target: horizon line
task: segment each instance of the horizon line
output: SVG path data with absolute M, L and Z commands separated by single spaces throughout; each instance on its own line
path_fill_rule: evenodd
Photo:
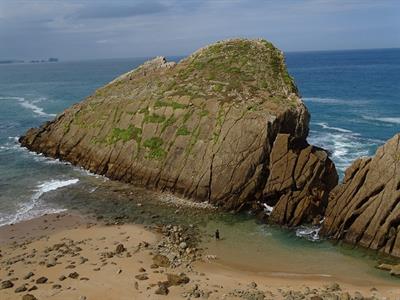
M 188 57 L 191 53 L 188 54 L 161 55 L 141 56 L 137 56 L 115 57 L 110 57 L 88 58 L 81 58 L 65 59 L 55 56 L 51 56 L 56 58 L 59 60 L 58 63 L 67 62 L 81 61 L 96 60 L 102 60 L 125 59 L 147 59 L 159 56 L 166 57 L 166 58 L 171 57 Z M 390 50 L 400 50 L 400 47 L 385 47 L 381 48 L 362 48 L 336 49 L 314 50 L 292 50 L 286 51 L 279 49 L 284 53 L 302 53 L 337 52 L 365 51 Z M 29 63 L 32 60 L 41 60 L 46 58 L 40 58 L 34 59 L 30 58 L 25 59 L 15 58 L 0 58 L 0 61 L 23 61 L 19 64 Z M 11 64 L 18 64 L 17 62 Z M 46 61 L 42 63 L 46 63 Z

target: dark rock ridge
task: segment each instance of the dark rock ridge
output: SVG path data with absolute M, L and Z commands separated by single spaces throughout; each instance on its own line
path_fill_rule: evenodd
M 280 224 L 295 225 L 312 219 L 325 211 L 327 194 L 337 181 L 335 168 L 323 150 L 307 145 L 309 113 L 299 97 L 297 89 L 285 66 L 283 54 L 270 43 L 264 40 L 235 39 L 217 43 L 199 50 L 178 63 L 166 62 L 165 58 L 158 57 L 119 77 L 100 89 L 80 103 L 73 106 L 39 128 L 31 129 L 20 140 L 21 144 L 31 150 L 62 159 L 113 179 L 133 183 L 160 190 L 168 190 L 185 197 L 200 201 L 206 200 L 225 209 L 236 210 L 266 202 L 277 207 L 270 219 Z M 283 135 L 277 140 L 278 133 Z
M 269 219 L 272 223 L 281 224 L 286 224 L 290 226 L 297 226 L 303 223 L 310 223 L 321 220 L 329 200 L 328 199 L 329 193 L 338 183 L 338 177 L 334 164 L 328 157 L 326 151 L 311 145 L 306 144 L 300 145 L 290 145 L 290 137 L 288 134 L 278 134 L 272 149 L 269 170 L 270 168 L 270 175 L 263 191 L 263 198 L 266 199 L 267 205 L 274 207 Z
M 320 234 L 336 239 L 344 240 L 346 242 L 381 251 L 390 255 L 400 257 L 400 134 L 397 134 L 384 145 L 378 148 L 374 157 L 357 159 L 346 171 L 343 183 L 334 188 L 330 196 L 329 204 L 326 213 L 326 217 Z

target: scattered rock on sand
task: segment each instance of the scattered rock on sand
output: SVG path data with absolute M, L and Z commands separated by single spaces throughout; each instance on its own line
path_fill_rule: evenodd
M 73 279 L 77 279 L 79 277 L 79 273 L 75 272 L 73 272 L 71 273 L 67 276 Z
M 182 284 L 186 284 L 191 280 L 184 274 L 182 273 L 178 275 L 176 274 L 167 274 L 167 281 L 169 286 L 177 286 Z
M 19 286 L 19 287 L 15 289 L 15 293 L 19 293 L 22 292 L 27 291 L 27 289 L 25 285 L 21 285 L 23 286 Z
M 49 267 L 47 268 L 55 266 L 57 263 L 55 258 L 54 257 L 50 257 L 46 265 L 46 267 Z
M 136 279 L 141 280 L 147 280 L 148 278 L 147 274 L 143 273 L 144 274 L 139 274 L 135 276 Z
M 116 248 L 115 253 L 117 254 L 124 253 L 122 252 L 126 251 L 126 249 L 123 244 L 118 244 Z
M 23 300 L 37 300 L 37 299 L 34 295 L 30 294 L 27 294 L 23 296 L 22 299 Z
M 169 291 L 167 284 L 162 282 L 159 282 L 159 287 L 156 289 L 155 294 L 160 295 L 168 295 Z
M 34 285 L 27 290 L 30 291 L 36 290 L 39 288 L 35 285 Z
M 153 256 L 153 263 L 158 266 L 161 267 L 169 267 L 170 265 L 170 260 L 165 256 L 160 254 L 156 254 L 158 255 Z
M 61 281 L 64 281 L 66 278 L 66 276 L 62 275 L 58 278 L 60 282 Z
M 38 284 L 43 284 L 47 282 L 48 280 L 48 278 L 43 276 L 39 278 L 36 280 L 37 285 Z
M 12 288 L 14 285 L 10 280 L 6 280 L 1 283 L 1 287 L 0 289 L 5 289 Z
M 28 272 L 23 278 L 24 280 L 28 280 L 29 279 L 33 276 L 34 276 L 34 273 L 32 272 Z

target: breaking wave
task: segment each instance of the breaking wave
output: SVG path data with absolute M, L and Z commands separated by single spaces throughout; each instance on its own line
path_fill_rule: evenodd
M 19 205 L 19 207 L 16 213 L 12 215 L 4 216 L 0 216 L 0 226 L 16 223 L 25 220 L 31 219 L 42 215 L 46 213 L 55 213 L 65 211 L 65 209 L 58 209 L 45 207 L 41 207 L 40 199 L 42 195 L 48 192 L 52 191 L 71 185 L 76 184 L 80 179 L 57 180 L 53 179 L 38 184 L 34 192 L 34 193 L 28 201 Z
M 400 117 L 374 117 L 363 115 L 362 118 L 366 120 L 372 121 L 376 121 L 380 122 L 396 124 L 400 124 Z
M 0 97 L 0 100 L 16 100 L 23 108 L 31 110 L 33 113 L 39 116 L 48 117 L 55 117 L 56 115 L 57 114 L 46 113 L 43 108 L 38 105 L 38 103 L 39 103 L 46 99 L 42 97 L 34 100 L 28 100 L 23 97 Z

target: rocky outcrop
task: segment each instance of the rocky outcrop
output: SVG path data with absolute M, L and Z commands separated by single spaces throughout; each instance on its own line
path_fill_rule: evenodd
M 273 146 L 278 134 L 286 134 L 290 140 L 302 141 L 304 145 L 308 132 L 309 113 L 298 95 L 296 86 L 287 72 L 282 53 L 267 41 L 237 39 L 217 43 L 197 51 L 187 58 L 176 64 L 159 57 L 117 78 L 80 103 L 68 109 L 54 120 L 29 131 L 20 140 L 22 145 L 34 151 L 72 162 L 93 172 L 117 180 L 139 184 L 151 188 L 166 190 L 200 201 L 205 200 L 229 210 L 243 209 L 256 200 L 263 201 L 267 195 L 294 204 L 301 202 L 301 212 L 296 213 L 296 221 L 291 222 L 289 216 L 293 213 L 288 211 L 285 217 L 276 217 L 277 222 L 296 224 L 305 219 L 305 212 L 314 211 L 315 199 L 304 202 L 299 199 L 318 186 L 318 181 L 327 186 L 316 190 L 324 190 L 331 186 L 325 184 L 325 171 L 320 165 L 329 160 L 317 149 L 287 151 L 288 155 L 299 154 L 318 161 L 316 165 L 308 164 L 295 181 L 296 189 L 277 188 L 272 184 L 267 184 L 268 178 L 280 178 L 279 169 L 270 160 Z M 322 172 L 316 178 L 306 172 L 314 171 Z M 297 193 L 302 186 L 307 186 L 307 192 Z M 284 200 L 285 193 L 289 193 L 290 200 Z M 309 184 L 303 182 L 308 179 L 313 181 Z M 323 197 L 316 196 L 324 203 Z
M 305 223 L 319 222 L 323 215 L 327 206 L 329 193 L 338 183 L 338 176 L 333 162 L 328 158 L 328 154 L 324 150 L 311 145 L 305 144 L 304 141 L 291 141 L 289 134 L 278 134 L 273 146 L 270 163 L 270 175 L 263 191 L 263 198 L 267 207 L 271 207 L 272 211 L 268 219 L 269 223 L 284 224 L 291 226 L 295 226 Z
M 370 158 L 361 158 L 355 161 L 346 171 L 344 181 L 332 191 L 323 226 L 320 233 L 331 238 L 343 240 L 346 242 L 381 251 L 394 256 L 400 257 L 400 134 L 397 134 L 384 145 L 379 147 L 374 157 Z

